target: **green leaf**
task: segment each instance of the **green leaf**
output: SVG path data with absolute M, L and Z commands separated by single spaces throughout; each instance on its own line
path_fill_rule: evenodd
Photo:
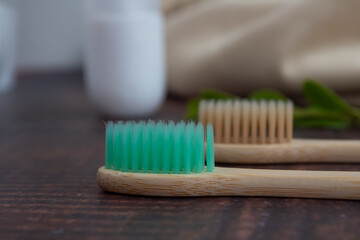
M 336 119 L 338 120 L 330 119 L 294 119 L 294 127 L 299 128 L 319 128 L 338 129 L 345 129 L 351 126 L 351 119 Z
M 304 108 L 294 107 L 294 119 L 328 119 L 332 120 L 343 119 L 347 119 L 352 118 L 347 115 L 344 115 L 344 114 L 340 112 L 330 111 L 312 107 Z
M 344 129 L 349 127 L 352 123 L 352 117 L 343 113 L 325 110 L 313 107 L 304 108 L 304 109 L 296 107 L 294 109 L 294 127 L 299 128 L 317 128 L 340 129 Z
M 207 100 L 214 99 L 212 100 L 217 100 L 224 99 L 222 100 L 230 99 L 234 99 L 237 97 L 236 96 L 225 92 L 211 89 L 207 89 L 207 90 L 202 91 L 200 97 L 191 99 L 187 104 L 186 111 L 186 119 L 189 120 L 197 121 L 198 115 L 198 106 L 200 101 L 204 99 Z
M 309 79 L 304 82 L 303 87 L 303 93 L 304 95 L 312 106 L 321 109 L 340 112 L 345 113 L 353 113 L 353 108 L 347 103 L 337 94 L 327 87 L 313 80 Z
M 200 98 L 196 98 L 189 101 L 188 102 L 186 108 L 186 119 L 189 120 L 197 121 L 198 119 L 198 107 L 200 100 Z
M 275 90 L 269 89 L 262 89 L 253 92 L 249 94 L 248 98 L 250 99 L 261 100 L 287 100 L 288 98 L 283 94 Z
M 357 123 L 360 127 L 360 109 L 355 107 L 353 107 L 352 115 L 354 116 L 356 124 Z
M 211 89 L 207 89 L 207 90 L 202 91 L 200 97 L 202 99 L 212 99 L 216 100 L 221 99 L 235 99 L 236 97 L 235 95 L 221 91 Z
M 303 92 L 308 101 L 311 103 L 312 108 L 317 108 L 323 110 L 341 113 L 347 117 L 351 116 L 351 122 L 355 122 L 360 127 L 360 109 L 351 106 L 337 94 L 327 87 L 313 80 L 309 79 L 304 82 L 303 88 Z
M 303 93 L 311 104 L 311 106 L 307 108 L 302 108 L 294 107 L 294 127 L 299 128 L 318 128 L 341 129 L 348 128 L 353 122 L 360 126 L 360 109 L 353 107 L 348 104 L 330 89 L 312 80 L 306 80 L 303 86 Z M 186 113 L 186 119 L 196 121 L 198 117 L 198 106 L 200 101 L 204 99 L 209 100 L 211 99 L 216 100 L 236 99 L 235 95 L 220 91 L 209 89 L 203 91 L 199 97 L 191 99 L 187 104 Z M 287 100 L 288 98 L 283 94 L 277 91 L 270 89 L 262 89 L 251 93 L 248 98 L 252 99 L 261 100 L 261 99 L 268 100 Z

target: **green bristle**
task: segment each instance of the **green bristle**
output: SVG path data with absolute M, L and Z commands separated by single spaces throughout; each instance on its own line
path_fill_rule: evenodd
M 193 143 L 193 128 L 192 124 L 188 124 L 186 127 L 185 138 L 185 147 L 183 148 L 184 156 L 184 173 L 188 174 L 189 173 L 190 173 L 192 169 L 193 155 L 192 149 Z
M 152 151 L 152 131 L 154 128 L 154 123 L 152 122 L 150 122 L 144 126 L 143 139 L 142 158 L 142 163 L 143 169 L 142 167 L 143 172 L 149 172 L 151 167 Z
M 203 171 L 205 168 L 206 156 L 205 158 L 206 152 L 205 145 L 202 145 L 202 150 L 203 148 L 202 152 L 201 150 L 202 160 L 201 159 L 202 166 Z M 203 127 L 202 130 L 202 139 L 205 143 L 205 137 L 206 135 L 205 136 L 206 129 L 205 131 L 204 127 L 205 126 L 201 125 Z
M 181 137 L 183 134 L 183 132 L 182 125 L 179 124 L 175 126 L 174 135 L 174 147 L 173 166 L 173 171 L 175 174 L 179 174 L 181 171 L 181 159 L 182 147 L 183 141 Z
M 132 148 L 131 155 L 131 168 L 132 172 L 138 172 L 140 163 L 140 155 L 142 146 L 140 146 L 141 135 L 140 137 L 141 131 L 140 124 L 136 124 L 134 126 L 133 124 L 132 135 L 131 150 Z
M 191 133 L 192 137 L 191 148 L 189 151 L 191 151 L 192 154 L 191 159 L 191 163 L 190 168 L 192 172 L 195 168 L 195 159 L 196 155 L 195 157 L 196 152 L 195 147 L 196 147 L 195 138 L 196 130 L 195 123 L 191 122 L 190 124 L 191 128 Z
M 145 126 L 146 126 L 144 121 L 141 121 L 139 124 L 139 135 L 140 133 L 139 138 L 138 146 L 139 156 L 138 154 L 139 158 L 139 170 L 143 171 L 143 163 L 142 159 L 143 155 L 143 139 L 145 130 Z
M 159 164 L 160 156 L 159 152 L 161 151 L 160 149 L 161 133 L 162 123 L 157 123 L 155 126 L 154 133 L 153 131 L 152 152 L 152 172 L 155 173 L 159 173 Z
M 158 143 L 158 157 L 157 161 L 158 165 L 158 172 L 161 172 L 163 169 L 163 158 L 164 144 L 165 140 L 164 138 L 165 134 L 164 133 L 166 124 L 164 122 L 160 121 L 158 125 L 156 130 L 158 134 L 158 139 L 157 137 Z
M 125 172 L 126 172 L 130 169 L 131 165 L 129 165 L 129 162 L 131 158 L 131 142 L 132 126 L 130 122 L 128 123 L 126 123 L 123 127 L 123 141 L 122 160 L 122 166 L 121 170 Z
M 184 122 L 177 124 L 160 122 L 156 124 L 152 121 L 136 123 L 130 122 L 123 123 L 121 122 L 116 123 L 110 122 L 106 124 L 106 155 L 105 164 L 107 169 L 119 170 L 125 172 L 159 173 L 166 174 L 178 174 L 183 173 L 188 174 L 193 172 L 200 173 L 204 170 L 204 160 L 205 156 L 204 141 L 204 129 L 201 123 L 196 125 L 192 123 L 185 124 Z M 212 127 L 208 125 L 207 144 L 206 154 L 210 157 L 207 161 L 207 171 L 212 171 L 214 167 L 213 144 L 213 136 Z
M 178 131 L 179 133 L 179 142 L 180 150 L 179 154 L 180 164 L 179 163 L 180 168 L 180 172 L 182 172 L 184 168 L 184 155 L 185 141 L 186 125 L 183 121 L 181 122 L 180 122 Z
M 214 138 L 213 129 L 211 125 L 209 123 L 207 126 L 206 137 L 207 141 L 206 142 L 206 154 L 207 168 L 207 172 L 212 172 L 214 169 Z
M 202 150 L 204 147 L 204 129 L 201 123 L 196 126 L 196 130 L 195 149 L 195 159 L 194 157 L 195 165 L 195 173 L 199 173 L 203 171 L 203 156 L 204 150 Z
M 122 125 L 120 124 L 115 124 L 113 130 L 113 169 L 116 170 L 120 170 L 121 168 L 121 157 L 122 151 L 121 153 L 122 145 Z
M 165 125 L 164 127 L 163 134 L 163 146 L 162 164 L 162 172 L 165 173 L 169 173 L 170 168 L 169 161 L 171 152 L 170 145 L 170 132 L 169 134 L 170 129 L 169 126 Z
M 112 169 L 113 167 L 113 129 L 114 125 L 113 122 L 108 122 L 106 125 L 106 140 L 105 159 L 105 168 L 108 169 Z
M 169 131 L 169 137 L 168 135 L 169 141 L 168 145 L 169 149 L 170 155 L 167 160 L 169 163 L 169 169 L 172 170 L 173 170 L 173 162 L 174 162 L 171 158 L 173 155 L 174 157 L 174 136 L 175 128 L 174 130 L 175 125 L 174 122 L 170 121 L 168 125 Z

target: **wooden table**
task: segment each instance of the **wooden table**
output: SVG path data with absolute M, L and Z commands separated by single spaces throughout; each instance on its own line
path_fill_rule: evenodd
M 59 74 L 22 77 L 15 90 L 0 96 L 0 239 L 133 239 L 315 239 L 360 239 L 360 201 L 325 200 L 278 198 L 225 197 L 199 198 L 165 198 L 130 196 L 105 193 L 98 188 L 95 177 L 97 169 L 104 163 L 104 129 L 103 118 L 99 116 L 86 97 L 80 75 L 72 74 Z M 360 170 L 360 164 L 294 164 L 296 165 L 252 166 L 256 167 L 286 169 Z M 360 139 L 360 130 L 353 129 L 344 131 L 296 131 L 294 136 L 323 138 L 352 139 Z M 182 101 L 169 99 L 155 119 L 181 119 L 186 107 Z

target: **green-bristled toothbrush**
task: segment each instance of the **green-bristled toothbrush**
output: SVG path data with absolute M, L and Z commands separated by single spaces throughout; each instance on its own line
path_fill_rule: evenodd
M 137 123 L 133 122 L 107 122 L 106 127 L 106 153 L 105 166 L 99 168 L 97 175 L 99 186 L 105 191 L 127 194 L 176 197 L 181 196 L 261 196 L 284 197 L 324 198 L 343 199 L 360 199 L 360 173 L 345 171 L 316 171 L 294 170 L 269 170 L 249 169 L 214 167 L 214 139 L 212 126 L 207 124 L 206 133 L 202 124 L 188 123 L 181 122 L 176 124 L 172 122 L 167 123 L 150 121 Z

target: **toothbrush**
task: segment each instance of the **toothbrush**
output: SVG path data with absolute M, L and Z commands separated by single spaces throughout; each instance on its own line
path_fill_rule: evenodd
M 215 138 L 215 157 L 217 162 L 226 163 L 239 163 L 256 164 L 279 163 L 332 162 L 360 162 L 360 141 L 356 140 L 317 140 L 293 139 L 293 103 L 290 101 L 259 101 L 240 100 L 216 101 L 212 100 L 208 101 L 203 100 L 199 104 L 199 109 L 198 113 L 199 121 L 203 124 L 211 124 L 214 126 Z
M 360 176 L 359 172 L 282 170 L 269 170 L 247 169 L 214 167 L 214 139 L 212 126 L 208 124 L 206 134 L 201 123 L 181 123 L 175 124 L 171 122 L 167 124 L 162 122 L 156 124 L 152 121 L 137 123 L 130 122 L 124 123 L 117 123 L 109 122 L 106 126 L 106 149 L 105 166 L 98 168 L 97 178 L 99 186 L 105 191 L 126 194 L 175 197 L 182 196 L 261 196 L 348 199 L 360 199 Z M 206 138 L 206 149 L 204 145 L 204 138 Z

